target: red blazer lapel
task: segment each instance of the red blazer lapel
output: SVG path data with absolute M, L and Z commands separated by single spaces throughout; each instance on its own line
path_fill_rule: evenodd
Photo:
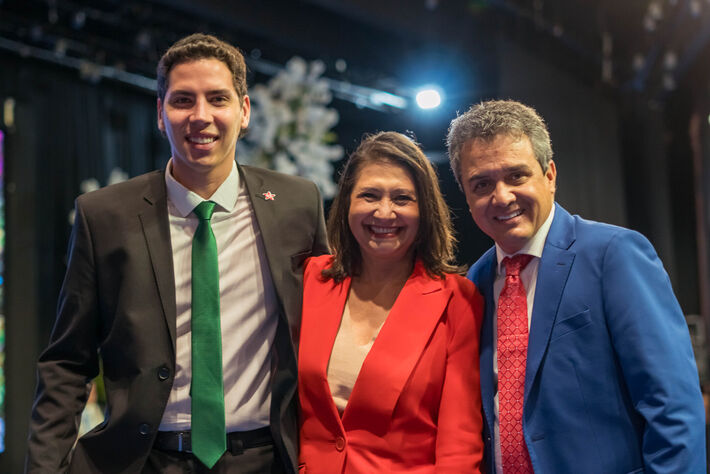
M 349 277 L 338 285 L 331 280 L 325 282 L 319 281 L 315 284 L 305 285 L 306 290 L 304 294 L 303 313 L 299 354 L 299 364 L 302 377 L 300 384 L 306 398 L 311 401 L 313 410 L 316 414 L 332 432 L 343 432 L 340 416 L 333 401 L 327 379 L 327 369 L 331 353 L 340 324 L 351 281 Z M 321 273 L 319 265 L 316 273 Z
M 431 279 L 426 273 L 422 264 L 418 261 L 412 274 L 401 291 L 368 355 L 365 360 L 352 392 L 341 423 L 348 429 L 355 429 L 362 424 L 375 433 L 386 431 L 397 401 L 446 306 L 451 294 L 450 290 L 445 289 L 441 281 Z M 334 338 L 326 346 L 331 349 Z

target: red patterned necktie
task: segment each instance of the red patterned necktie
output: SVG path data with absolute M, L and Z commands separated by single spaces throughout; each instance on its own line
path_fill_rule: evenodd
M 528 334 L 528 323 L 526 291 L 520 279 L 520 273 L 533 257 L 526 254 L 518 254 L 511 258 L 505 257 L 502 262 L 506 270 L 505 282 L 498 299 L 497 329 L 499 420 L 500 441 L 503 474 L 524 474 L 533 473 L 528 451 L 523 436 L 522 421 Z

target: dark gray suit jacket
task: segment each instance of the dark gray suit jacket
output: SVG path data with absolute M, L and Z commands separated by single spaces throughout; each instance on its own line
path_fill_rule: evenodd
M 164 172 L 157 171 L 80 196 L 76 202 L 76 218 L 69 248 L 68 268 L 60 294 L 57 317 L 48 347 L 38 361 L 38 387 L 30 424 L 27 473 L 140 473 L 151 448 L 170 393 L 175 371 L 176 312 L 174 278 Z M 313 182 L 249 166 L 239 166 L 240 175 L 246 184 L 261 233 L 281 311 L 273 350 L 271 426 L 277 450 L 295 473 L 298 453 L 297 382 L 296 356 L 302 297 L 302 264 L 306 257 L 328 252 L 320 194 Z M 77 419 L 87 400 L 86 383 L 99 373 L 99 354 L 102 361 L 107 400 L 106 421 L 80 439 L 72 451 L 77 431 Z M 271 191 L 277 198 L 267 201 L 263 193 Z

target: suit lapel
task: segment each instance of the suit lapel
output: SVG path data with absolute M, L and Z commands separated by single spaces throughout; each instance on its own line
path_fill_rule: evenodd
M 265 198 L 265 193 L 274 193 L 278 194 L 278 190 L 269 189 L 262 176 L 250 169 L 237 165 L 242 179 L 244 180 L 261 235 L 274 286 L 280 301 L 284 301 L 282 297 L 283 285 L 283 260 L 278 258 L 279 252 L 280 239 L 276 238 L 285 229 L 279 229 L 278 225 L 280 221 L 277 214 L 278 208 L 276 201 Z
M 485 301 L 485 315 L 481 329 L 480 350 L 480 376 L 483 407 L 487 422 L 492 431 L 494 415 L 494 398 L 496 391 L 496 385 L 493 372 L 494 345 L 493 322 L 495 304 L 493 294 L 493 285 L 495 280 L 497 264 L 495 246 L 482 257 L 481 269 L 478 273 L 478 279 L 473 281 L 483 294 Z
M 156 172 L 150 175 L 149 186 L 143 196 L 144 206 L 138 214 L 148 249 L 154 276 L 171 340 L 174 355 L 176 339 L 176 318 L 175 285 L 168 214 L 167 209 L 167 195 L 163 172 Z
M 389 424 L 397 401 L 446 306 L 451 294 L 450 290 L 445 290 L 441 281 L 433 280 L 427 276 L 421 263 L 417 262 L 415 269 L 398 296 L 382 328 L 364 362 L 355 384 L 343 416 L 342 424 L 350 428 L 365 421 L 374 432 L 384 432 Z
M 543 251 L 538 269 L 537 282 L 529 337 L 524 398 L 526 400 L 548 346 L 552 328 L 556 319 L 559 306 L 575 256 L 575 252 L 568 249 L 575 240 L 574 224 L 572 217 L 557 204 L 555 214 Z

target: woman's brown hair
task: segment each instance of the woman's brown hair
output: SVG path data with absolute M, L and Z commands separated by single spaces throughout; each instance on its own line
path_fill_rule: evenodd
M 333 253 L 333 264 L 322 272 L 323 277 L 333 279 L 338 282 L 349 276 L 357 276 L 361 270 L 362 260 L 359 246 L 349 227 L 348 218 L 351 194 L 363 167 L 372 163 L 389 163 L 400 166 L 407 170 L 413 179 L 417 194 L 420 218 L 418 233 L 413 245 L 415 258 L 420 260 L 428 274 L 433 277 L 443 277 L 445 273 L 459 272 L 459 268 L 452 264 L 454 256 L 455 239 L 448 208 L 441 193 L 436 173 L 433 167 L 418 145 L 413 140 L 402 134 L 395 132 L 381 132 L 364 137 L 358 147 L 350 156 L 341 175 L 339 183 L 339 191 L 335 198 L 328 216 L 328 237 Z

